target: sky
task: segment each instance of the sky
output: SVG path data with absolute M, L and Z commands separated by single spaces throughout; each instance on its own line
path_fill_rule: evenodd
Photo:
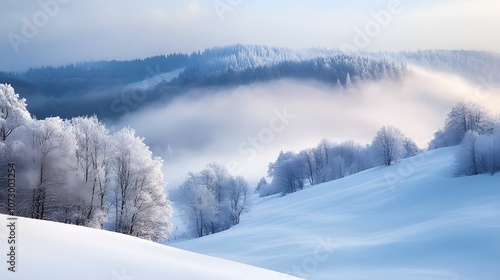
M 280 0 L 271 1 L 259 0 L 154 0 L 147 1 L 125 0 L 55 0 L 23 1 L 5 0 L 0 3 L 0 70 L 21 71 L 28 68 L 51 65 L 55 66 L 89 60 L 115 59 L 119 60 L 139 58 L 175 52 L 192 52 L 210 47 L 241 43 L 246 44 L 260 44 L 298 49 L 313 47 L 340 48 L 347 46 L 369 51 L 384 50 L 390 51 L 426 49 L 476 49 L 500 52 L 500 38 L 497 34 L 500 23 L 500 3 L 496 0 L 422 0 L 371 0 L 343 1 L 329 0 L 292 1 Z

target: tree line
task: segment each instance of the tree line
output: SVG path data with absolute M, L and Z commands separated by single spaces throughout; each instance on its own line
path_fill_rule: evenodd
M 356 143 L 351 140 L 340 143 L 334 143 L 325 139 L 320 142 L 317 147 L 303 150 L 298 153 L 290 151 L 280 153 L 276 161 L 269 164 L 267 177 L 270 178 L 270 183 L 264 176 L 258 183 L 256 190 L 262 197 L 279 193 L 283 195 L 301 190 L 307 185 L 314 185 L 342 178 L 376 166 L 384 165 L 389 166 L 400 160 L 417 154 L 421 151 L 412 140 L 404 135 L 400 129 L 392 126 L 385 126 L 379 129 L 371 144 L 364 145 Z
M 96 117 L 77 117 L 65 120 L 58 117 L 52 117 L 39 120 L 33 119 L 27 110 L 25 100 L 20 98 L 9 85 L 0 85 L 0 162 L 2 167 L 0 171 L 0 213 L 6 213 L 6 167 L 8 163 L 15 163 L 17 167 L 16 189 L 16 215 L 30 218 L 53 221 L 115 231 L 154 241 L 164 240 L 171 229 L 169 221 L 172 211 L 164 189 L 165 185 L 161 168 L 163 160 L 153 156 L 143 138 L 138 137 L 133 129 L 125 128 L 112 134 Z
M 429 146 L 430 149 L 434 149 L 452 146 L 459 145 L 456 157 L 457 164 L 456 173 L 458 176 L 463 175 L 474 175 L 488 173 L 493 174 L 500 171 L 500 116 L 495 118 L 489 111 L 476 103 L 468 102 L 459 102 L 448 114 L 445 123 L 444 128 L 437 131 Z
M 257 185 L 256 192 L 261 196 L 267 196 L 275 194 L 287 194 L 302 190 L 305 186 L 318 184 L 342 178 L 376 166 L 389 166 L 398 161 L 418 154 L 424 151 L 417 147 L 413 140 L 405 136 L 399 129 L 392 126 L 384 126 L 379 130 L 370 144 L 364 145 L 356 143 L 351 140 L 340 143 L 333 143 L 325 139 L 320 142 L 316 147 L 303 150 L 298 153 L 290 151 L 280 153 L 276 161 L 269 164 L 267 176 L 262 178 Z M 458 145 L 456 156 L 456 168 L 455 172 L 457 176 L 467 176 L 488 173 L 493 174 L 500 171 L 500 116 L 495 118 L 488 110 L 476 103 L 468 102 L 460 102 L 451 109 L 447 116 L 444 127 L 435 133 L 427 148 L 429 150 Z
M 259 57 L 239 57 L 245 55 L 253 55 L 243 51 L 237 55 L 228 53 L 229 57 L 213 57 L 208 64 L 197 64 L 191 65 L 175 79 L 160 87 L 173 86 L 193 87 L 241 85 L 280 79 L 292 78 L 299 79 L 313 79 L 333 85 L 347 87 L 354 83 L 386 79 L 399 80 L 407 71 L 406 65 L 385 59 L 377 59 L 366 56 L 340 54 L 326 57 L 316 57 L 308 59 L 297 59 L 284 60 L 279 57 L 274 60 L 268 59 L 259 60 Z
M 187 178 L 172 194 L 172 199 L 182 215 L 184 220 L 193 236 L 200 237 L 225 230 L 239 223 L 241 214 L 249 208 L 250 204 L 249 195 L 251 194 L 249 185 L 243 177 L 237 176 L 231 176 L 225 167 L 216 163 L 210 163 L 202 171 L 195 173 L 189 173 Z

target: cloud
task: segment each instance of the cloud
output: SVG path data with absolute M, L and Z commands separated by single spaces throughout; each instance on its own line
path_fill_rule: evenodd
M 144 136 L 153 150 L 165 159 L 165 173 L 171 187 L 176 187 L 184 178 L 189 171 L 200 171 L 208 162 L 216 161 L 246 177 L 253 183 L 266 174 L 268 163 L 275 160 L 281 150 L 299 150 L 315 146 L 323 137 L 338 142 L 350 139 L 363 143 L 369 143 L 381 126 L 390 124 L 398 127 L 421 147 L 425 147 L 437 129 L 443 126 L 446 115 L 458 101 L 472 100 L 480 103 L 500 114 L 500 94 L 496 92 L 490 95 L 476 95 L 481 85 L 474 85 L 454 75 L 429 71 L 412 66 L 412 73 L 401 82 L 379 82 L 366 84 L 348 93 L 320 83 L 291 80 L 285 80 L 227 89 L 197 90 L 168 104 L 159 104 L 125 116 L 117 126 L 129 125 L 137 130 L 139 135 Z M 292 116 L 286 123 L 280 119 L 280 114 Z

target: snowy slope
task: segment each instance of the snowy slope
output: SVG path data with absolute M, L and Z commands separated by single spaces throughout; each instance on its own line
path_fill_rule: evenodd
M 403 161 L 394 166 L 376 168 L 339 180 L 319 185 L 283 198 L 268 200 L 254 207 L 251 212 L 243 216 L 241 224 L 225 232 L 198 239 L 170 244 L 176 247 L 296 275 L 308 279 L 381 279 L 472 280 L 485 279 L 500 280 L 500 174 L 453 178 L 453 165 L 456 146 L 429 152 Z
M 209 279 L 226 279 L 231 280 L 238 279 L 288 279 L 288 276 L 274 272 L 233 262 L 197 254 L 115 233 L 68 225 L 22 218 L 17 219 L 17 242 L 18 246 L 16 272 L 7 271 L 6 255 L 7 239 L 7 216 L 0 214 L 0 260 L 0 280 L 74 280 L 78 279 L 85 280 L 133 280 L 172 279 L 176 280 Z

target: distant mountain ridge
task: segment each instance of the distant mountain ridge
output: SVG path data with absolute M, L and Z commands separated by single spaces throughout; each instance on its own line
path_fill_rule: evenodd
M 178 76 L 165 81 L 161 80 L 146 89 L 142 87 L 136 90 L 144 91 L 145 102 L 150 102 L 160 99 L 167 101 L 194 88 L 237 86 L 288 78 L 314 80 L 337 86 L 345 86 L 366 81 L 375 81 L 387 78 L 397 80 L 406 74 L 410 63 L 441 71 L 447 71 L 462 75 L 474 81 L 500 82 L 500 55 L 493 52 L 433 50 L 410 52 L 370 52 L 343 53 L 339 50 L 323 49 L 313 49 L 295 50 L 284 48 L 242 44 L 229 46 L 211 48 L 189 54 L 177 53 L 127 61 L 107 61 L 85 62 L 58 67 L 50 67 L 34 68 L 22 73 L 0 72 L 0 83 L 10 83 L 22 96 L 27 98 L 30 111 L 40 118 L 52 115 L 67 117 L 84 114 L 96 114 L 102 117 L 113 118 L 119 117 L 124 112 L 120 111 L 109 112 L 113 102 L 134 94 L 134 89 L 127 88 L 126 85 L 143 81 L 179 69 L 184 69 Z M 78 107 L 70 105 L 76 102 Z M 52 99 L 50 103 L 45 100 Z

